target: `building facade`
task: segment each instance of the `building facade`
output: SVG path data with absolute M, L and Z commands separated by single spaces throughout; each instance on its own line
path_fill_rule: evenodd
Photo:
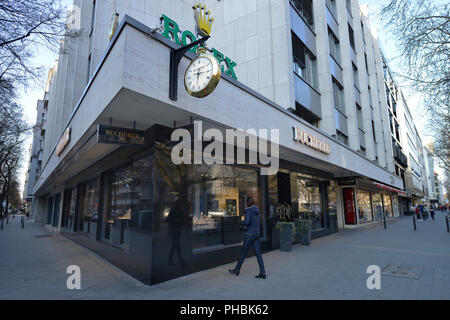
M 385 72 L 376 32 L 370 29 L 367 6 L 360 7 L 357 0 L 345 1 L 205 1 L 215 17 L 212 36 L 207 45 L 223 65 L 222 78 L 216 90 L 207 98 L 197 99 L 187 94 L 182 83 L 184 72 L 195 54 L 189 52 L 182 58 L 178 72 L 178 95 L 176 100 L 169 98 L 170 53 L 196 37 L 192 7 L 194 1 L 167 1 L 75 0 L 74 4 L 80 18 L 76 37 L 67 37 L 62 43 L 57 65 L 53 68 L 45 98 L 47 110 L 41 169 L 34 187 L 33 213 L 38 221 L 93 250 L 145 283 L 157 283 L 196 271 L 233 261 L 239 253 L 242 235 L 239 227 L 248 197 L 253 197 L 261 210 L 262 247 L 265 251 L 279 248 L 279 234 L 275 227 L 277 205 L 290 204 L 295 214 L 312 220 L 313 238 L 350 228 L 379 222 L 383 217 L 392 218 L 401 214 L 399 196 L 405 196 L 404 185 L 408 170 L 398 152 L 405 143 L 393 129 L 395 116 L 393 101 L 387 99 Z M 171 136 L 177 128 L 186 128 L 195 134 L 211 128 L 223 133 L 228 129 L 256 129 L 254 137 L 259 143 L 270 141 L 279 148 L 279 170 L 275 175 L 263 175 L 261 165 L 248 161 L 238 164 L 210 162 L 175 165 L 170 157 L 175 144 Z M 117 136 L 138 137 L 139 143 L 118 143 Z M 278 137 L 262 135 L 260 129 L 278 129 Z M 227 154 L 227 159 L 236 160 L 235 152 Z
M 48 104 L 48 100 L 38 100 L 36 108 L 37 112 L 37 116 L 35 124 L 33 127 L 33 134 L 32 143 L 29 149 L 29 157 L 28 168 L 26 172 L 26 177 L 24 187 L 23 196 L 23 200 L 27 202 L 27 203 L 31 203 L 33 199 L 33 190 L 40 172 L 42 161 L 43 144 L 45 139 L 45 126 L 46 116 Z

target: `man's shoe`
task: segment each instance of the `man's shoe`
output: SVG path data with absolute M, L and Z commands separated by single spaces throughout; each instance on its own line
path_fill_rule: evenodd
M 257 278 L 266 279 L 266 275 L 264 274 L 260 274 L 262 273 L 258 274 L 258 275 L 254 277 Z
M 228 271 L 232 274 L 236 276 L 239 276 L 239 271 L 237 271 L 233 269 L 229 269 Z

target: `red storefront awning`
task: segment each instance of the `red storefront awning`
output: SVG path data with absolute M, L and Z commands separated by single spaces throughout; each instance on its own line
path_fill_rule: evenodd
M 392 191 L 404 196 L 407 196 L 407 194 L 403 191 L 399 189 L 386 185 L 383 184 L 378 182 L 374 182 L 374 183 L 377 187 L 382 188 L 387 190 Z

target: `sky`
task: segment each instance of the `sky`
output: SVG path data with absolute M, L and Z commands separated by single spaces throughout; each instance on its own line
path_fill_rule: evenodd
M 380 21 L 379 10 L 388 0 L 366 0 L 360 1 L 360 5 L 365 3 L 369 4 L 370 19 L 371 27 L 378 28 L 378 35 L 384 52 L 392 70 L 399 70 L 399 55 L 393 39 L 384 31 Z M 44 71 L 42 78 L 42 84 L 31 84 L 26 88 L 19 89 L 19 102 L 24 108 L 24 112 L 26 120 L 30 125 L 34 125 L 36 118 L 36 110 L 37 100 L 42 99 L 44 94 L 44 88 L 47 75 L 47 71 Z M 398 78 L 397 80 L 401 87 L 413 116 L 416 119 L 422 119 L 425 111 L 420 104 L 420 94 L 413 92 L 407 88 L 403 87 Z M 51 68 L 54 64 L 58 56 L 57 50 L 53 51 L 47 49 L 38 51 L 34 60 L 32 60 L 35 65 L 42 66 L 47 70 Z M 31 136 L 26 143 L 26 149 L 27 155 L 24 159 L 19 176 L 22 190 L 25 178 L 25 172 L 27 169 L 29 156 L 28 152 L 29 146 L 32 141 Z M 415 121 L 416 126 L 423 140 L 426 140 L 427 125 L 426 121 Z M 63 6 L 69 7 L 73 4 L 72 0 L 62 0 Z

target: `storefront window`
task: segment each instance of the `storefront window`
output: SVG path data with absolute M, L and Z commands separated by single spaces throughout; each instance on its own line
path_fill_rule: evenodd
M 295 173 L 290 174 L 296 177 L 294 181 L 292 190 L 293 202 L 293 206 L 298 207 L 298 211 L 301 216 L 308 219 L 312 220 L 312 230 L 319 230 L 325 227 L 324 214 L 322 209 L 322 205 L 320 187 L 320 183 L 317 181 L 311 180 Z
M 330 185 L 327 187 L 328 201 L 328 205 L 327 209 L 329 217 L 329 227 L 332 228 L 338 228 L 337 221 L 337 196 L 336 189 L 337 189 L 335 181 L 330 181 Z
M 133 244 L 132 235 L 134 234 L 135 239 L 145 240 L 139 234 L 151 231 L 152 225 L 153 185 L 152 171 L 153 165 L 152 158 L 150 157 L 138 161 L 134 161 L 132 165 L 117 169 L 112 172 L 109 188 L 110 196 L 110 204 L 106 211 L 104 231 L 104 239 L 113 245 L 119 246 L 123 249 L 129 250 Z M 142 245 L 143 243 L 136 243 L 136 245 Z
M 396 217 L 400 216 L 399 215 L 399 201 L 398 196 L 392 196 L 392 200 L 393 214 Z
M 76 187 L 71 190 L 71 195 L 69 211 L 68 212 L 67 229 L 72 230 L 73 230 L 75 216 L 76 210 L 76 201 L 77 193 L 77 189 Z
M 370 197 L 370 192 L 359 190 L 357 190 L 356 193 L 357 210 L 359 221 L 359 223 L 364 223 L 373 221 L 373 217 L 372 212 Z
M 51 224 L 52 222 L 53 211 L 54 201 L 54 197 L 52 197 L 47 200 L 47 215 L 46 224 Z
M 81 231 L 87 234 L 92 238 L 95 238 L 97 229 L 98 217 L 99 195 L 99 178 L 95 178 L 86 183 L 85 188 L 85 193 L 84 193 L 82 210 L 81 225 L 80 227 Z
M 193 182 L 190 187 L 192 196 L 192 212 L 193 250 L 216 245 L 226 245 L 238 243 L 242 242 L 242 234 L 240 230 L 240 224 L 245 215 L 246 202 L 249 197 L 253 197 L 261 211 L 260 192 L 258 180 L 258 175 L 256 170 L 242 168 L 224 165 L 202 165 L 194 167 Z
M 386 216 L 387 217 L 393 217 L 393 213 L 391 199 L 390 195 L 383 194 L 384 208 Z
M 383 211 L 383 205 L 382 198 L 381 194 L 377 193 L 372 193 L 372 204 L 374 216 L 375 220 L 380 220 L 382 219 Z

